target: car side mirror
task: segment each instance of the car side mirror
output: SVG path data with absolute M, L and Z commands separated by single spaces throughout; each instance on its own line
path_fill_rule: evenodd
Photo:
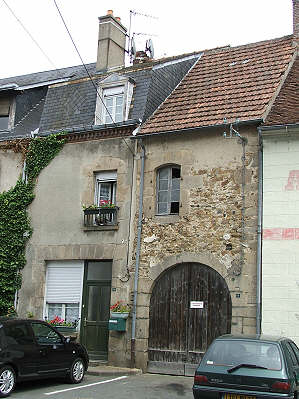
M 73 342 L 77 339 L 76 338 L 75 336 L 69 336 L 65 337 L 65 342 L 68 343 Z

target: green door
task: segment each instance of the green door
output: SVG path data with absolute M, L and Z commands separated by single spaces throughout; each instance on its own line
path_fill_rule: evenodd
M 85 345 L 91 358 L 103 359 L 107 359 L 108 355 L 108 340 L 109 336 L 108 325 L 110 313 L 111 278 L 112 272 L 112 261 L 101 261 L 97 262 L 86 262 L 84 273 L 83 300 L 82 307 L 81 342 Z

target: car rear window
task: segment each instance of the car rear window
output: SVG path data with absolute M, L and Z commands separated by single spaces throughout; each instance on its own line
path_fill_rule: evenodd
M 280 370 L 281 368 L 281 356 L 277 345 L 275 344 L 257 341 L 248 341 L 244 340 L 240 341 L 215 341 L 211 346 L 203 359 L 205 364 L 219 366 L 223 365 L 228 366 L 235 366 L 241 364 L 251 364 L 269 369 Z

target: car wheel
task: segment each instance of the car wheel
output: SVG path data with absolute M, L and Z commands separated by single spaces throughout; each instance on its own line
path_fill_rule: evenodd
M 16 376 L 14 371 L 12 367 L 8 366 L 7 366 L 0 368 L 0 397 L 5 397 L 9 396 L 12 391 L 14 390 L 16 383 Z
M 67 377 L 67 381 L 71 383 L 79 383 L 81 382 L 83 378 L 85 373 L 85 369 L 84 364 L 81 358 L 76 358 L 73 362 L 70 371 L 70 373 Z

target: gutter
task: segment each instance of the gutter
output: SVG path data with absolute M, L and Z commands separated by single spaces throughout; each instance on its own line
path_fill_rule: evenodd
M 140 139 L 140 145 L 142 150 L 141 155 L 141 166 L 140 179 L 139 202 L 139 209 L 137 231 L 137 239 L 136 256 L 135 271 L 134 284 L 133 299 L 132 322 L 131 345 L 131 368 L 135 368 L 136 356 L 135 342 L 136 332 L 136 317 L 137 299 L 138 289 L 139 271 L 140 257 L 141 239 L 142 225 L 143 203 L 144 174 L 145 154 L 145 149 L 144 145 Z
M 140 138 L 140 136 L 144 137 L 155 136 L 166 134 L 177 133 L 185 133 L 192 132 L 204 129 L 205 129 L 226 128 L 231 126 L 232 123 L 235 123 L 233 122 L 225 122 L 227 123 L 220 124 L 208 125 L 195 127 L 193 128 L 188 128 L 172 130 L 165 131 L 161 132 L 151 133 L 143 133 L 141 132 L 138 137 L 131 137 L 134 138 Z M 258 124 L 263 122 L 263 119 L 260 118 L 258 119 L 243 121 L 238 121 L 238 126 L 249 125 L 254 124 Z

